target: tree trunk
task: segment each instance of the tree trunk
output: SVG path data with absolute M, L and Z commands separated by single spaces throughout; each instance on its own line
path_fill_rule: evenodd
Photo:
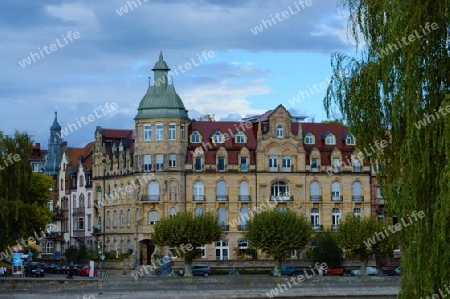
M 192 276 L 192 266 L 193 260 L 194 259 L 185 257 L 185 272 L 184 276 Z
M 275 261 L 274 276 L 281 276 L 281 270 L 282 264 L 282 260 L 277 260 Z

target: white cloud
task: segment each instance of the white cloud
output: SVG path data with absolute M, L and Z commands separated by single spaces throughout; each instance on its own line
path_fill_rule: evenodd
M 92 8 L 88 8 L 78 3 L 68 3 L 66 4 L 62 4 L 58 6 L 56 5 L 48 5 L 44 7 L 44 12 L 53 17 L 60 19 L 65 22 L 73 21 L 81 25 L 97 25 L 97 17 L 94 12 Z

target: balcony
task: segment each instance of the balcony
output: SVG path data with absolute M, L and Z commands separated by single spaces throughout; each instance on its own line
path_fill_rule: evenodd
M 310 200 L 313 201 L 322 201 L 322 196 L 320 195 L 310 195 Z
M 352 201 L 362 201 L 364 200 L 364 196 L 360 195 L 352 195 Z
M 292 170 L 291 166 L 287 167 L 282 167 L 282 172 L 291 172 Z
M 196 201 L 203 201 L 205 200 L 205 196 L 203 195 L 193 195 L 193 200 Z
M 250 201 L 250 195 L 239 195 L 239 200 L 242 201 Z
M 377 204 L 380 205 L 384 205 L 385 203 L 385 202 L 384 198 L 380 197 L 379 197 L 375 200 L 377 200 Z
M 55 211 L 54 212 L 53 219 L 57 221 L 59 220 L 60 221 L 65 219 L 64 211 L 60 209 Z
M 101 234 L 101 228 L 99 227 L 93 227 L 92 235 L 93 233 L 93 235 L 97 234 Z
M 286 201 L 293 201 L 294 199 L 294 197 L 289 195 L 281 195 L 275 196 L 277 195 L 271 195 L 270 200 L 273 201 L 285 202 Z
M 62 232 L 52 232 L 48 234 L 46 234 L 46 238 L 47 240 L 64 241 L 64 233 Z
M 239 225 L 238 227 L 238 231 L 247 231 L 247 225 Z
M 142 195 L 141 197 L 141 201 L 153 201 L 151 202 L 159 201 L 160 199 L 160 195 Z
M 240 167 L 240 171 L 243 172 L 248 172 L 249 169 L 248 164 L 241 164 Z
M 319 167 L 317 166 L 311 166 L 311 172 L 319 172 Z
M 229 231 L 229 225 L 221 224 L 220 225 L 221 229 L 224 231 Z
M 343 196 L 332 196 L 331 199 L 333 202 L 339 202 L 343 201 Z
M 272 172 L 278 172 L 278 167 L 269 167 L 269 171 Z
M 216 195 L 216 200 L 219 201 L 228 201 L 228 195 Z
M 73 215 L 81 215 L 85 214 L 85 207 L 81 207 L 73 209 Z
M 323 229 L 323 225 L 321 225 L 311 224 L 312 229 L 315 231 L 322 231 Z

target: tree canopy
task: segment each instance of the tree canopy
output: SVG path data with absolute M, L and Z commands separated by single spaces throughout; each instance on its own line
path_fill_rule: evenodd
M 424 211 L 426 217 L 412 228 L 399 233 L 402 252 L 402 273 L 408 279 L 402 279 L 401 284 L 400 298 L 417 298 L 435 293 L 446 284 L 450 273 L 450 252 L 448 242 L 450 203 L 450 165 L 449 161 L 450 149 L 450 36 L 450 0 L 407 1 L 395 0 L 341 0 L 342 8 L 348 12 L 350 33 L 357 41 L 360 49 L 355 57 L 339 53 L 334 54 L 332 58 L 333 75 L 324 102 L 328 114 L 339 110 L 361 148 L 369 145 L 376 140 L 389 140 L 389 146 L 373 155 L 374 160 L 383 166 L 377 175 L 388 209 L 400 218 L 405 217 L 412 211 Z
M 189 276 L 192 272 L 192 260 L 196 258 L 200 253 L 198 249 L 202 244 L 206 244 L 217 241 L 222 237 L 222 228 L 219 223 L 217 216 L 212 213 L 204 213 L 196 216 L 192 213 L 186 212 L 184 213 L 178 213 L 174 216 L 169 218 L 164 218 L 155 224 L 154 231 L 151 235 L 152 242 L 160 246 L 168 246 L 172 247 L 173 253 L 178 256 L 185 258 L 185 274 Z
M 326 263 L 328 267 L 340 266 L 343 261 L 343 250 L 339 245 L 337 241 L 337 232 L 324 231 L 316 234 L 313 238 L 311 242 L 313 246 L 312 251 L 312 258 L 314 262 Z
M 296 250 L 300 251 L 305 247 L 311 238 L 312 230 L 309 222 L 303 215 L 298 215 L 291 211 L 281 210 L 273 210 L 269 211 L 264 211 L 258 214 L 246 224 L 248 231 L 246 235 L 251 247 L 259 249 L 263 252 L 273 257 L 275 261 L 275 275 L 279 275 L 282 261 L 290 257 L 292 251 Z
M 4 250 L 19 243 L 21 245 L 28 244 L 20 240 L 26 241 L 31 237 L 40 236 L 42 231 L 51 219 L 51 214 L 47 205 L 51 195 L 49 189 L 52 185 L 52 178 L 43 174 L 37 173 L 32 173 L 29 160 L 32 150 L 32 142 L 28 134 L 16 132 L 13 136 L 7 136 L 0 132 L 0 205 L 2 208 L 0 210 L 0 248 Z

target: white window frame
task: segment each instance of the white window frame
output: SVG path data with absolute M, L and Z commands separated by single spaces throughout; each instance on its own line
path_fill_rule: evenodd
M 169 123 L 169 133 L 168 140 L 176 140 L 176 124 L 174 123 Z
M 201 136 L 199 132 L 198 131 L 194 131 L 193 133 L 192 131 L 191 138 L 191 142 L 194 143 L 200 143 L 201 141 Z
M 183 142 L 185 138 L 185 125 L 183 124 L 181 124 L 180 129 L 180 138 Z
M 310 145 L 315 144 L 315 139 L 314 135 L 313 135 L 309 133 L 305 136 L 305 140 L 304 143 Z
M 154 170 L 159 171 L 163 171 L 164 169 L 164 154 L 157 154 L 155 158 L 156 162 L 156 169 Z
M 326 136 L 326 140 L 325 141 L 326 145 L 336 145 L 336 137 L 332 134 L 331 133 Z
M 320 209 L 318 208 L 311 208 L 311 215 L 310 219 L 311 221 L 311 225 L 316 228 L 321 225 L 320 220 Z
M 235 136 L 235 142 L 238 143 L 243 144 L 241 143 L 246 143 L 246 135 L 242 132 L 238 132 Z
M 176 158 L 177 158 L 176 154 L 169 154 L 169 167 L 172 168 L 176 167 Z
M 332 211 L 332 226 L 333 228 L 337 228 L 339 226 L 341 215 L 340 209 L 338 208 L 333 208 Z
M 152 137 L 152 128 L 151 124 L 145 124 L 143 125 L 144 129 L 144 141 L 151 141 Z
M 278 171 L 278 156 L 276 155 L 269 155 L 269 171 L 275 172 L 273 171 Z
M 213 141 L 213 143 L 218 144 L 224 143 L 224 139 L 222 133 L 218 131 L 214 134 L 213 138 L 214 136 Z
M 355 139 L 353 135 L 349 134 L 346 138 L 346 145 L 352 146 L 356 145 Z
M 277 139 L 278 138 L 283 138 L 284 130 L 282 129 L 284 129 L 282 125 L 277 125 L 276 130 Z
M 164 140 L 164 124 L 160 123 L 157 123 L 156 126 L 156 139 L 157 141 L 161 141 Z
M 286 155 L 282 157 L 282 171 L 285 172 L 291 172 L 292 162 L 291 156 L 287 155 Z
M 152 158 L 151 160 L 152 156 L 149 154 L 145 154 L 143 158 L 144 164 L 143 163 L 144 169 L 142 170 L 147 171 L 151 171 L 152 169 Z

